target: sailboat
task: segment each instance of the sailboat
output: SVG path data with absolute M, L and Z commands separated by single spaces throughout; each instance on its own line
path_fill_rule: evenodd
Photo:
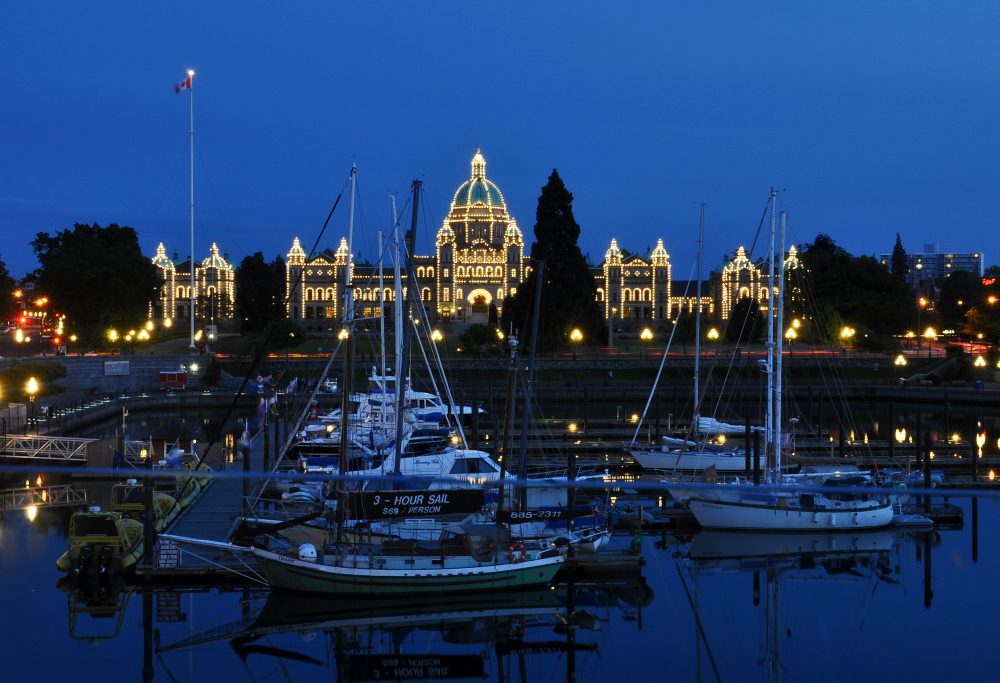
M 707 443 L 707 436 L 742 431 L 737 426 L 725 424 L 714 419 L 700 415 L 701 401 L 700 385 L 701 339 L 700 328 L 701 316 L 702 252 L 704 237 L 705 205 L 701 204 L 700 208 L 695 319 L 694 407 L 691 431 L 697 435 L 706 435 L 705 439 L 697 440 L 681 439 L 663 436 L 659 445 L 641 446 L 635 442 L 641 428 L 640 421 L 626 449 L 643 470 L 681 472 L 700 472 L 712 468 L 719 473 L 745 472 L 748 468 L 746 455 L 738 450 L 721 446 L 712 446 Z M 644 418 L 655 393 L 659 378 L 667 357 L 665 352 L 642 417 Z
M 377 490 L 363 492 L 352 490 L 343 475 L 338 486 L 336 537 L 332 543 L 297 545 L 274 541 L 265 547 L 252 545 L 249 549 L 271 588 L 322 594 L 374 595 L 428 593 L 457 593 L 531 587 L 547 584 L 559 570 L 565 558 L 560 550 L 547 544 L 528 545 L 511 537 L 510 530 L 500 523 L 445 527 L 435 541 L 418 541 L 407 539 L 384 539 L 369 545 L 345 542 L 345 528 L 350 512 L 371 519 L 399 517 L 403 509 L 415 506 L 429 514 L 450 501 L 455 492 Z M 353 318 L 348 279 L 345 288 L 345 324 L 348 334 L 346 341 L 341 436 L 343 453 L 348 450 L 352 326 Z M 403 472 L 405 382 L 399 382 L 396 387 L 395 430 L 395 453 L 388 473 L 398 478 Z M 407 272 L 411 282 L 415 281 L 412 259 L 421 181 L 413 180 L 413 219 L 406 238 Z M 402 307 L 403 330 L 400 363 L 396 378 L 406 377 L 408 364 L 407 343 L 412 327 L 409 323 L 411 298 L 404 299 Z M 369 478 L 369 471 L 351 473 L 348 461 L 340 473 L 359 484 Z M 472 508 L 482 507 L 482 491 Z
M 810 486 L 792 482 L 781 475 L 782 435 L 782 340 L 784 288 L 784 258 L 780 262 L 776 287 L 775 270 L 776 191 L 772 190 L 770 199 L 771 207 L 769 265 L 767 354 L 767 409 L 765 433 L 767 452 L 772 465 L 767 473 L 768 489 L 738 485 L 724 485 L 705 487 L 693 494 L 689 502 L 691 510 L 701 527 L 766 531 L 806 531 L 871 529 L 888 526 L 893 520 L 893 507 L 889 496 L 868 493 L 845 487 L 842 493 L 836 490 L 837 477 L 833 475 Z M 784 242 L 786 214 L 781 212 L 781 253 L 784 253 Z

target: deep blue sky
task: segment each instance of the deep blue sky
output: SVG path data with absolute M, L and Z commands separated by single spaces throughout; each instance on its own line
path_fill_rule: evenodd
M 187 256 L 187 95 L 172 91 L 189 65 L 197 69 L 195 102 L 199 152 L 197 256 L 214 240 L 237 261 L 250 252 L 286 253 L 294 234 L 311 243 L 353 160 L 359 164 L 363 242 L 389 221 L 388 191 L 405 194 L 413 177 L 425 180 L 428 217 L 418 250 L 426 254 L 455 188 L 466 176 L 477 144 L 530 244 L 537 193 L 555 166 L 574 194 L 583 250 L 599 261 L 613 234 L 624 248 L 642 251 L 662 235 L 675 263 L 675 277 L 685 277 L 693 261 L 698 200 L 709 201 L 705 263 L 718 263 L 723 253 L 751 240 L 770 185 L 784 186 L 795 242 L 809 241 L 822 230 L 856 254 L 889 251 L 898 230 L 910 252 L 936 241 L 947 251 L 985 250 L 987 266 L 1000 260 L 994 235 L 1000 208 L 997 161 L 1000 156 L 1000 61 L 997 57 L 1000 5 L 995 2 L 691 2 L 597 3 L 312 2 L 8 3 L 0 29 L 0 54 L 6 67 L 0 121 L 0 254 L 16 276 L 36 267 L 28 243 L 37 231 L 62 229 L 77 221 L 132 224 L 150 255 L 158 241 Z M 339 212 L 326 245 L 335 246 L 346 225 L 346 211 Z

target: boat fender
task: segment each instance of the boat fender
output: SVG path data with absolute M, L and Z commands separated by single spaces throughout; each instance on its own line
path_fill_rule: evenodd
M 527 557 L 527 550 L 525 544 L 519 541 L 515 541 L 508 547 L 508 558 L 510 562 L 518 563 L 524 561 Z
M 307 543 L 299 546 L 298 555 L 299 560 L 309 562 L 316 562 L 318 555 L 314 545 Z

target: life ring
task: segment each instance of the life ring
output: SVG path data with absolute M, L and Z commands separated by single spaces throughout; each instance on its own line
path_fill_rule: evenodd
M 519 541 L 515 541 L 508 547 L 508 558 L 510 562 L 517 563 L 524 561 L 527 557 L 527 550 L 525 544 Z

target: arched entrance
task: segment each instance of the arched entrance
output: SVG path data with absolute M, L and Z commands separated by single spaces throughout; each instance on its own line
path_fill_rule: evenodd
M 479 288 L 470 292 L 467 298 L 469 306 L 469 316 L 468 320 L 472 323 L 487 324 L 489 320 L 489 308 L 493 300 L 492 295 L 487 290 Z

